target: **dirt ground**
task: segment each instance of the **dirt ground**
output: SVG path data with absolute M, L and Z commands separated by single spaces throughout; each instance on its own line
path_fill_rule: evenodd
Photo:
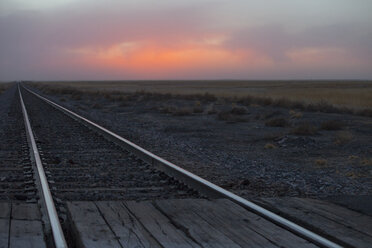
M 262 106 L 256 105 L 242 106 L 236 103 L 215 99 L 189 99 L 185 97 L 149 96 L 148 94 L 132 93 L 120 97 L 100 96 L 88 94 L 78 95 L 60 93 L 48 96 L 59 103 L 93 120 L 154 153 L 186 169 L 244 197 L 251 199 L 256 197 L 289 196 L 325 197 L 343 195 L 372 195 L 372 118 L 354 115 L 335 113 L 309 112 L 272 106 Z

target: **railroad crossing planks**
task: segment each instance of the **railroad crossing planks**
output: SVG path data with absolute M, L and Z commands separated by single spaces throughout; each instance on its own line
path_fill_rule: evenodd
M 10 217 L 11 205 L 10 203 L 2 203 L 4 202 L 0 203 L 0 248 L 8 248 L 9 232 Z
M 323 235 L 332 238 L 347 247 L 371 247 L 372 241 L 372 217 L 365 215 L 338 205 L 323 201 L 312 199 L 290 198 L 268 198 L 258 200 L 257 203 L 293 221 L 304 225 L 310 229 L 317 230 Z
M 0 248 L 5 248 L 41 247 L 46 247 L 42 225 L 40 213 L 37 204 L 17 203 L 5 203 L 3 201 L 0 205 Z
M 212 200 L 198 199 L 178 199 L 176 200 L 162 200 L 138 202 L 133 201 L 85 202 L 69 202 L 67 206 L 71 223 L 75 231 L 73 235 L 75 240 L 79 240 L 78 247 L 99 247 L 105 242 L 106 247 L 284 247 L 315 247 L 315 246 L 283 229 L 225 199 Z

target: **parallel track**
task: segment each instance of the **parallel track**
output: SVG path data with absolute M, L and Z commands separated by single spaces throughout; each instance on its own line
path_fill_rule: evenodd
M 57 202 L 68 200 L 93 200 L 132 199 L 141 200 L 145 199 L 199 197 L 221 197 L 229 199 L 267 219 L 310 241 L 323 247 L 342 247 L 335 243 L 320 236 L 255 204 L 217 186 L 149 152 L 116 134 L 25 88 L 21 87 L 20 94 L 24 99 L 31 118 L 31 124 L 34 129 L 37 144 L 51 189 L 53 197 Z

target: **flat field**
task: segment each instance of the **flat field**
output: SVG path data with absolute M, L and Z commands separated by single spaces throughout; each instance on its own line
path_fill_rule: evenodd
M 286 99 L 292 101 L 306 103 L 304 104 L 324 102 L 342 107 L 368 109 L 372 109 L 372 81 L 235 81 L 223 80 L 221 81 L 93 81 L 71 82 L 43 82 L 40 84 L 54 85 L 57 87 L 76 87 L 84 91 L 105 91 L 110 92 L 114 91 L 127 92 L 136 92 L 140 91 L 161 93 L 182 94 L 201 94 L 208 93 L 220 97 L 232 97 L 243 98 L 248 96 L 263 97 L 275 99 Z
M 314 82 L 297 83 L 269 82 L 200 82 L 99 82 L 57 83 L 38 88 L 40 93 L 117 133 L 156 154 L 182 167 L 246 198 L 286 196 L 316 197 L 320 198 L 341 195 L 372 195 L 372 107 L 367 111 L 352 111 L 322 103 L 305 106 L 282 100 L 262 100 L 249 94 L 261 94 L 266 97 L 280 94 L 297 97 L 294 92 L 313 93 L 312 101 L 318 101 L 313 89 L 317 88 L 323 94 L 329 94 L 348 101 L 348 109 L 351 102 L 345 95 L 353 92 L 358 99 L 371 88 L 371 84 L 341 82 L 337 84 Z M 169 93 L 187 93 L 192 95 L 158 94 L 148 92 Z M 226 97 L 239 94 L 239 98 Z M 216 97 L 212 95 L 220 95 L 225 97 Z

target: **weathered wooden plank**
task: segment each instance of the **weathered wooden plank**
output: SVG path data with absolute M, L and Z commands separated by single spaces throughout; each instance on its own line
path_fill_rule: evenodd
M 102 215 L 111 228 L 115 234 L 119 238 L 118 240 L 123 247 L 160 247 L 156 240 L 150 236 L 148 232 L 144 229 L 137 219 L 133 215 L 129 213 L 128 209 L 124 206 L 122 202 L 116 201 L 111 201 L 107 202 L 95 202 L 100 211 Z
M 9 230 L 9 223 L 10 223 L 9 219 L 5 219 L 1 218 L 0 221 L 0 248 L 8 248 Z
M 114 234 L 110 229 L 101 215 L 94 202 L 68 202 L 67 207 L 69 215 L 73 229 L 73 234 L 77 242 L 78 247 L 94 248 L 105 247 L 122 247 Z
M 215 200 L 187 199 L 182 199 L 183 203 L 189 209 L 195 213 L 201 218 L 217 229 L 229 238 L 242 247 L 279 247 L 272 242 L 267 238 L 258 233 L 254 230 L 250 228 L 248 223 L 246 221 L 247 216 L 238 215 L 231 213 L 231 209 L 223 209 L 215 206 L 219 203 Z
M 8 248 L 9 233 L 10 215 L 11 208 L 11 204 L 6 202 L 2 202 L 1 204 L 0 202 L 0 248 Z
M 214 206 L 212 202 L 208 204 L 212 205 L 211 211 L 216 211 L 216 215 L 221 215 L 229 213 L 229 219 L 231 219 L 231 224 L 234 225 L 234 223 L 242 221 L 245 225 L 256 232 L 269 240 L 274 244 L 281 247 L 295 248 L 300 247 L 312 248 L 317 247 L 311 243 L 274 224 L 263 218 L 226 199 L 216 199 Z
M 30 247 L 41 248 L 46 246 L 43 233 L 42 224 L 40 220 L 11 220 L 10 233 L 10 241 L 9 239 L 10 248 L 17 248 Z
M 290 201 L 300 205 L 309 209 L 310 209 L 318 214 L 330 219 L 338 223 L 346 226 L 356 230 L 372 237 L 372 217 L 346 208 L 338 205 L 320 200 L 314 199 L 292 198 L 291 197 Z
M 10 217 L 11 205 L 10 203 L 6 202 L 1 202 L 0 205 L 0 218 L 3 218 L 8 219 Z
M 165 248 L 180 247 L 184 248 L 195 247 L 201 247 L 187 236 L 188 235 L 177 227 L 173 225 L 169 219 L 160 212 L 149 202 L 137 202 L 129 201 L 124 203 L 128 210 L 140 221 L 143 226 L 157 241 L 161 246 Z
M 335 237 L 335 238 L 348 245 L 356 247 L 369 247 L 372 242 L 372 238 L 371 237 L 353 229 L 349 227 L 338 223 L 321 215 L 317 214 L 314 210 L 314 206 L 310 206 L 305 204 L 301 204 L 289 198 L 282 199 L 274 198 L 268 199 L 260 199 L 259 201 L 275 211 L 280 212 L 295 219 L 300 222 L 305 223 L 311 226 L 315 229 L 320 231 L 327 236 Z
M 239 245 L 225 235 L 215 227 L 210 224 L 204 220 L 192 210 L 189 207 L 184 201 L 180 200 L 161 200 L 155 202 L 156 206 L 172 220 L 172 223 L 176 223 L 176 225 L 187 231 L 188 234 L 198 243 L 203 247 L 240 247 Z
M 39 206 L 36 204 L 15 203 L 14 203 L 12 205 L 12 219 L 23 220 L 41 220 L 41 216 Z

